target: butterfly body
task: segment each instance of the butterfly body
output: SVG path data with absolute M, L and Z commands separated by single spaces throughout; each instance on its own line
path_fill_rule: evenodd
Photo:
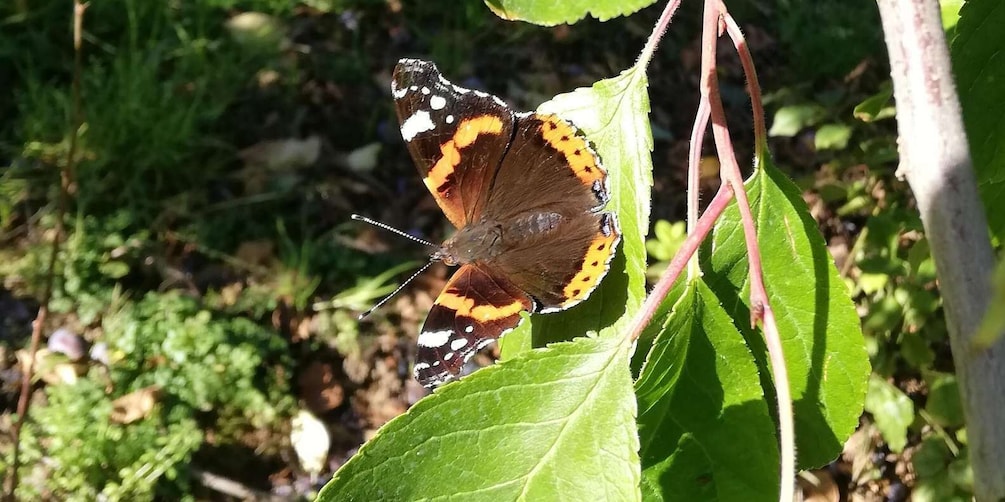
M 608 200 L 607 176 L 591 146 L 572 124 L 554 115 L 515 112 L 495 96 L 450 84 L 432 63 L 404 58 L 396 65 L 391 87 L 404 139 L 429 191 L 457 230 L 430 258 L 459 267 L 435 302 L 421 330 L 415 373 L 421 384 L 431 387 L 457 377 L 465 361 L 480 349 L 519 325 L 522 311 L 545 313 L 568 309 L 588 297 L 606 273 L 620 236 L 616 215 L 602 211 Z

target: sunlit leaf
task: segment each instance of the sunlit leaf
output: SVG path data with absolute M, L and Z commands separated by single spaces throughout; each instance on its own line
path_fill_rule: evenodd
M 900 390 L 879 376 L 874 375 L 869 378 L 868 391 L 865 402 L 865 410 L 872 414 L 875 424 L 882 434 L 891 451 L 901 452 L 906 445 L 908 428 L 914 419 L 914 406 L 910 399 Z
M 638 438 L 635 424 L 636 406 L 628 364 L 629 344 L 623 339 L 585 337 L 528 352 L 446 385 L 388 424 L 339 470 L 317 498 L 321 501 L 364 500 L 424 500 L 455 497 L 467 500 L 639 500 Z
M 803 129 L 821 122 L 827 111 L 823 107 L 813 104 L 809 105 L 795 105 L 785 106 L 781 108 L 775 113 L 769 133 L 770 136 L 793 137 Z
M 793 395 L 799 468 L 808 468 L 826 464 L 840 453 L 842 445 L 858 424 L 870 369 L 858 316 L 821 235 L 798 189 L 791 181 L 764 159 L 761 167 L 746 184 L 757 232 L 765 285 L 781 336 Z M 744 336 L 758 364 L 763 385 L 770 396 L 774 391 L 762 333 L 750 330 L 748 264 L 744 238 L 735 202 L 721 217 L 714 231 L 711 256 L 703 267 L 706 280 Z
M 521 20 L 536 24 L 548 26 L 565 23 L 570 24 L 580 20 L 589 15 L 603 21 L 616 17 L 630 14 L 653 3 L 653 0 L 555 0 L 544 2 L 532 0 L 485 0 L 486 5 L 499 17 L 509 20 Z

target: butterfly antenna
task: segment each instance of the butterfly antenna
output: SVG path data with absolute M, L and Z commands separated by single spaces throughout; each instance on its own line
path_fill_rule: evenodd
M 383 223 L 358 214 L 352 214 L 351 217 L 353 220 L 362 221 L 364 222 L 406 238 L 433 248 L 438 248 L 438 246 L 430 242 L 412 235 Z
M 386 303 L 390 299 L 396 295 L 399 292 L 409 283 L 434 263 L 434 261 L 430 261 L 423 266 L 393 291 L 368 310 L 358 316 L 358 320 L 362 320 L 374 311 Z

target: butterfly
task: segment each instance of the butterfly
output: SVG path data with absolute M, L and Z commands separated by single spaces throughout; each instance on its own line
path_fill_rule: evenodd
M 458 376 L 465 362 L 481 349 L 515 328 L 522 320 L 521 312 L 547 313 L 565 310 L 585 300 L 606 275 L 621 234 L 615 213 L 603 210 L 609 199 L 608 177 L 594 149 L 573 124 L 555 115 L 530 112 L 516 112 L 496 96 L 456 86 L 443 77 L 434 63 L 413 59 L 401 59 L 393 72 L 391 87 L 402 136 L 428 190 L 457 231 L 432 254 L 431 260 L 459 267 L 439 294 L 420 332 L 414 374 L 424 387 L 437 386 Z

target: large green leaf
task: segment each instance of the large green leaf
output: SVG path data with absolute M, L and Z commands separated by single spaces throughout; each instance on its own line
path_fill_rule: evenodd
M 643 494 L 647 500 L 707 500 L 738 501 L 777 500 L 779 459 L 774 425 L 758 378 L 758 369 L 743 339 L 711 290 L 700 279 L 692 282 L 674 306 L 654 343 L 636 385 L 639 408 L 639 427 L 643 473 Z
M 989 224 L 993 234 L 1000 240 L 1005 240 L 1005 121 L 1000 120 L 1005 111 L 1005 53 L 1001 49 L 1005 44 L 1005 5 L 999 0 L 969 0 L 962 6 L 951 53 L 965 124 L 981 195 L 988 214 Z
M 585 302 L 565 312 L 533 316 L 518 329 L 504 337 L 501 343 L 506 358 L 529 348 L 528 336 L 533 336 L 533 347 L 581 336 L 589 331 L 597 331 L 603 336 L 620 336 L 645 299 L 646 252 L 644 239 L 649 227 L 650 189 L 652 182 L 652 165 L 650 153 L 653 145 L 648 115 L 649 105 L 645 73 L 634 68 L 622 72 L 619 76 L 599 81 L 590 87 L 559 95 L 539 107 L 538 112 L 556 114 L 573 122 L 592 143 L 608 172 L 611 200 L 606 208 L 617 213 L 622 233 L 622 239 L 608 275 Z
M 653 3 L 655 0 L 552 0 L 548 1 L 528 0 L 485 0 L 486 5 L 501 18 L 509 20 L 520 20 L 540 25 L 551 26 L 564 23 L 571 24 L 589 15 L 603 21 L 619 16 L 630 14 Z
M 781 336 L 793 396 L 799 467 L 809 468 L 825 464 L 839 453 L 845 440 L 857 426 L 862 409 L 870 369 L 858 316 L 816 225 L 797 187 L 767 160 L 746 185 L 761 251 L 765 285 Z M 738 211 L 735 202 L 721 217 L 714 231 L 711 254 L 703 267 L 708 283 L 743 333 L 757 361 L 765 389 L 773 393 L 771 374 L 761 332 L 751 330 L 749 323 L 749 283 L 747 253 Z
M 628 363 L 630 344 L 624 339 L 584 337 L 529 352 L 446 385 L 387 424 L 344 465 L 319 495 L 318 501 L 358 501 L 462 498 L 466 500 L 638 500 L 640 476 L 635 418 L 636 406 Z

